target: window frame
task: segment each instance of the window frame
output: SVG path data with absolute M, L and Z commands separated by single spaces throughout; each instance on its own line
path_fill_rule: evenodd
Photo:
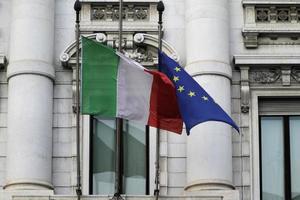
M 262 117 L 282 117 L 283 121 L 283 147 L 284 153 L 283 151 L 284 161 L 284 194 L 284 198 L 287 199 L 291 199 L 292 194 L 291 181 L 291 166 L 290 137 L 290 117 L 300 117 L 300 115 L 266 115 L 262 114 L 264 115 L 259 115 L 259 136 L 260 144 L 259 142 L 260 156 L 260 174 L 262 174 L 262 138 L 261 140 L 262 134 L 261 121 Z M 263 194 L 262 189 L 262 176 L 260 176 L 260 199 L 264 199 L 262 197 Z
M 246 128 L 249 124 L 250 142 L 250 171 L 251 199 L 262 200 L 260 194 L 261 194 L 260 179 L 261 179 L 260 174 L 260 140 L 259 135 L 260 131 L 259 124 L 259 98 L 279 98 L 277 97 L 285 98 L 300 98 L 300 92 L 299 87 L 296 88 L 290 88 L 292 89 L 284 88 L 279 89 L 277 88 L 270 88 L 266 89 L 258 88 L 251 88 L 250 93 L 250 103 L 249 118 L 244 118 L 241 127 L 245 126 Z M 273 111 L 272 115 L 300 115 L 300 112 L 282 112 L 274 113 Z M 264 113 L 264 115 L 268 115 L 268 113 Z
M 92 117 L 88 115 L 82 115 L 81 122 L 82 122 L 81 129 L 82 146 L 81 150 L 82 158 L 82 191 L 84 195 L 92 195 L 92 180 L 90 170 L 92 166 L 90 161 L 91 155 L 92 146 L 90 142 L 92 132 L 92 128 L 93 124 L 92 121 Z M 148 146 L 146 153 L 148 159 L 146 159 L 146 166 L 147 170 L 146 177 L 146 195 L 150 195 L 151 192 L 155 186 L 154 183 L 154 175 L 155 169 L 154 171 L 155 166 L 150 164 L 155 162 L 155 156 L 156 152 L 155 149 L 156 139 L 156 135 L 151 132 L 155 133 L 155 129 L 148 126 L 145 127 L 146 135 L 146 143 Z

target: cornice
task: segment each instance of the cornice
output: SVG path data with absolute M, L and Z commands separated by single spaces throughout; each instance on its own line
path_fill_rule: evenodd
M 249 0 L 243 0 L 242 3 L 244 5 L 300 5 L 300 1 L 299 0 L 289 1 L 279 0 L 265 1 Z
M 291 65 L 296 66 L 300 66 L 300 56 L 298 55 L 234 55 L 233 59 L 236 66 L 249 66 L 255 65 L 274 66 L 274 65 L 278 66 Z

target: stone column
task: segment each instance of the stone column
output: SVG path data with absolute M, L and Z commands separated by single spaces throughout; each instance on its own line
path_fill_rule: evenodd
M 206 90 L 225 111 L 230 114 L 231 108 L 231 76 L 232 72 L 229 62 L 229 35 L 228 4 L 227 0 L 186 0 L 186 41 L 187 61 L 186 69 Z M 185 188 L 186 191 L 196 191 L 210 189 L 232 189 L 232 152 L 231 129 L 229 125 L 218 122 L 205 122 L 193 128 L 190 135 L 187 139 L 187 184 Z
M 55 0 L 13 0 L 12 5 L 12 16 L 11 27 L 10 48 L 9 65 L 7 70 L 8 84 L 8 125 L 7 158 L 7 180 L 4 188 L 7 190 L 37 190 L 52 189 L 51 179 L 52 159 L 52 135 L 53 101 L 53 90 L 54 68 L 52 63 L 53 59 L 54 31 L 54 22 Z

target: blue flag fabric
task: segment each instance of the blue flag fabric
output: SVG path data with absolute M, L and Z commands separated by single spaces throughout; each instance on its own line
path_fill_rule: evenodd
M 189 136 L 191 128 L 200 123 L 210 121 L 217 121 L 224 122 L 230 125 L 234 128 L 239 132 L 239 128 L 231 118 L 213 99 L 184 69 L 175 61 L 162 52 L 159 52 L 159 68 L 161 72 L 167 75 L 170 80 L 174 83 L 176 90 L 177 99 L 181 115 L 186 126 L 187 133 Z

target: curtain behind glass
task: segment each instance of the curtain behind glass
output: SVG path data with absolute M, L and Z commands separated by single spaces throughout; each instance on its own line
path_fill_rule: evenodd
M 300 153 L 299 149 L 300 145 L 300 117 L 290 117 L 290 145 L 291 173 L 291 183 L 292 199 L 295 200 L 300 200 Z
M 146 194 L 146 153 L 146 141 L 145 126 L 130 122 L 129 120 L 124 123 L 124 130 L 123 139 L 124 143 L 123 147 L 124 149 L 123 153 L 124 159 L 124 193 L 129 194 L 141 195 Z
M 97 119 L 96 116 L 93 120 L 93 129 L 92 144 L 93 146 L 92 159 L 93 167 L 92 165 L 93 190 L 93 194 L 114 194 L 115 168 L 115 120 L 109 120 Z
M 262 174 L 261 172 L 262 180 L 262 188 L 263 200 L 284 200 L 284 162 L 283 139 L 283 117 L 261 117 L 261 160 Z

